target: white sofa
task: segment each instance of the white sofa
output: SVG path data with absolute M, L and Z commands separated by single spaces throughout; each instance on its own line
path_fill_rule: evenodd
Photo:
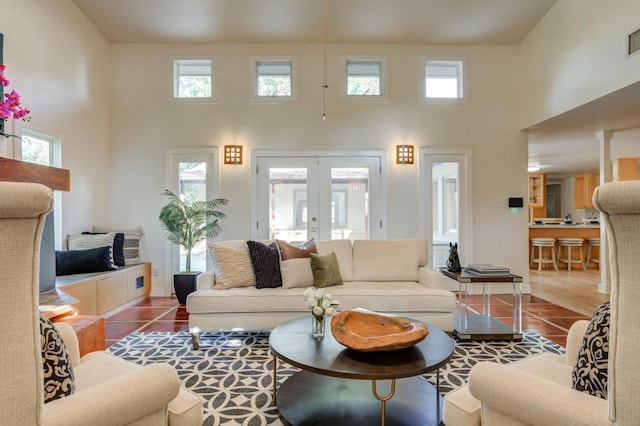
M 316 241 L 318 255 L 336 253 L 340 271 L 344 284 L 325 288 L 340 304 L 339 310 L 361 308 L 407 317 L 423 321 L 449 332 L 453 330 L 453 317 L 456 306 L 455 295 L 446 288 L 450 285 L 440 272 L 427 268 L 428 241 L 421 239 L 400 240 L 345 240 Z M 236 329 L 264 330 L 273 328 L 283 322 L 309 313 L 302 294 L 306 286 L 287 288 L 258 288 L 254 286 L 224 289 L 215 289 L 216 271 L 207 271 L 198 277 L 197 291 L 188 295 L 186 306 L 189 316 L 189 327 L 199 327 L 202 331 L 212 331 Z M 247 250 L 246 240 L 233 240 L 218 244 L 240 251 Z

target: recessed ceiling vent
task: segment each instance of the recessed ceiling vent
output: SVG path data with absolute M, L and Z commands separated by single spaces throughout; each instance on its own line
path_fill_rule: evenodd
M 628 35 L 628 56 L 630 56 L 640 51 L 640 29 L 638 29 Z

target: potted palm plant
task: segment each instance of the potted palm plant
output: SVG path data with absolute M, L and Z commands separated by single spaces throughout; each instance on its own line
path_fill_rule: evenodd
M 228 203 L 228 199 L 214 199 L 206 201 L 192 200 L 184 200 L 166 188 L 163 194 L 168 197 L 169 201 L 160 211 L 159 217 L 167 239 L 174 244 L 184 247 L 186 251 L 186 261 L 185 270 L 174 275 L 174 287 L 179 303 L 184 305 L 188 294 L 195 291 L 197 276 L 200 272 L 191 272 L 191 257 L 194 246 L 205 239 L 217 236 L 221 231 L 219 221 L 225 218 L 225 214 L 218 210 L 222 206 Z

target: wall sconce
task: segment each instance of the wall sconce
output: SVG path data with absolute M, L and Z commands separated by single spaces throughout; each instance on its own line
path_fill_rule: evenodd
M 224 164 L 241 165 L 243 163 L 242 159 L 243 145 L 224 145 Z
M 396 164 L 414 164 L 414 145 L 396 145 Z

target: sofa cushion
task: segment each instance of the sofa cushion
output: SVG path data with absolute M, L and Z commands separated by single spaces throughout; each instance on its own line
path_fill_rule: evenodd
M 124 247 L 124 234 L 119 232 L 118 231 L 115 235 L 113 243 L 113 254 L 114 262 L 116 266 L 125 266 Z M 104 233 L 83 232 L 82 235 L 89 235 L 104 234 Z
M 285 288 L 305 288 L 310 286 L 314 286 L 314 276 L 311 267 L 310 258 L 294 258 L 292 259 L 284 260 L 280 262 L 280 268 L 282 280 L 282 286 Z
M 254 287 L 256 284 L 254 273 L 246 243 L 237 250 L 214 243 L 210 243 L 208 246 L 210 250 L 214 266 L 215 279 L 214 286 L 215 289 L 225 289 L 237 287 L 245 287 L 249 286 Z
M 317 253 L 317 248 L 313 238 L 308 241 L 302 243 L 298 245 L 294 245 L 281 240 L 276 240 L 282 261 L 290 259 L 303 258 L 309 258 L 310 253 Z
M 317 247 L 318 254 L 324 255 L 333 252 L 335 253 L 337 258 L 341 276 L 344 281 L 352 281 L 352 270 L 353 266 L 352 257 L 352 244 L 351 240 L 320 240 L 315 242 Z
M 109 233 L 69 235 L 67 237 L 67 246 L 68 250 L 83 250 L 101 247 L 110 247 L 110 255 L 111 269 L 116 269 L 113 253 L 114 241 L 116 234 L 115 232 L 109 232 Z
M 276 243 L 272 243 L 268 245 L 255 241 L 247 241 L 247 244 L 256 282 L 256 288 L 274 288 L 282 286 L 282 282 L 278 249 Z
M 74 394 L 75 388 L 74 373 L 70 357 L 59 333 L 50 320 L 40 314 L 40 335 L 42 356 L 44 383 L 44 391 L 45 403 Z
M 605 399 L 607 398 L 608 370 L 610 310 L 610 302 L 605 302 L 596 309 L 589 325 L 585 333 L 578 355 L 577 363 L 572 371 L 572 388 Z
M 98 247 L 96 248 L 81 250 L 67 250 L 55 252 L 56 266 L 56 276 L 99 272 L 110 271 L 116 269 L 111 262 L 111 247 Z
M 353 281 L 418 281 L 418 268 L 427 264 L 427 241 L 420 239 L 409 239 L 405 240 L 357 240 L 353 242 Z
M 331 287 L 326 291 L 335 299 L 340 301 L 340 309 L 354 309 L 359 307 L 386 313 L 409 312 L 438 312 L 449 313 L 454 311 L 456 306 L 455 295 L 447 290 L 430 289 L 415 282 L 345 282 L 340 286 Z M 231 288 L 225 291 L 213 290 L 201 290 L 190 294 L 187 305 L 188 313 L 231 313 L 254 312 L 299 312 L 307 315 L 309 311 L 305 303 L 302 288 L 267 288 L 257 291 L 254 287 Z
M 124 234 L 123 250 L 124 262 L 127 265 L 137 264 L 141 262 L 139 251 L 141 237 L 143 236 L 142 226 L 138 226 L 129 228 L 113 228 L 97 226 L 94 225 L 92 229 L 93 233 L 102 233 L 115 232 Z
M 310 258 L 311 262 L 311 268 L 313 272 L 314 282 L 315 287 L 320 288 L 334 286 L 343 284 L 337 259 L 336 254 L 332 252 L 326 255 L 323 255 L 312 253 Z
M 445 290 L 431 289 L 412 281 L 382 282 L 367 281 L 369 282 L 344 282 L 344 285 L 332 287 L 328 290 L 333 298 L 340 301 L 340 309 L 348 309 L 363 308 L 383 313 L 406 312 L 441 312 L 446 313 L 454 311 L 456 307 L 456 301 L 455 296 L 452 292 Z

